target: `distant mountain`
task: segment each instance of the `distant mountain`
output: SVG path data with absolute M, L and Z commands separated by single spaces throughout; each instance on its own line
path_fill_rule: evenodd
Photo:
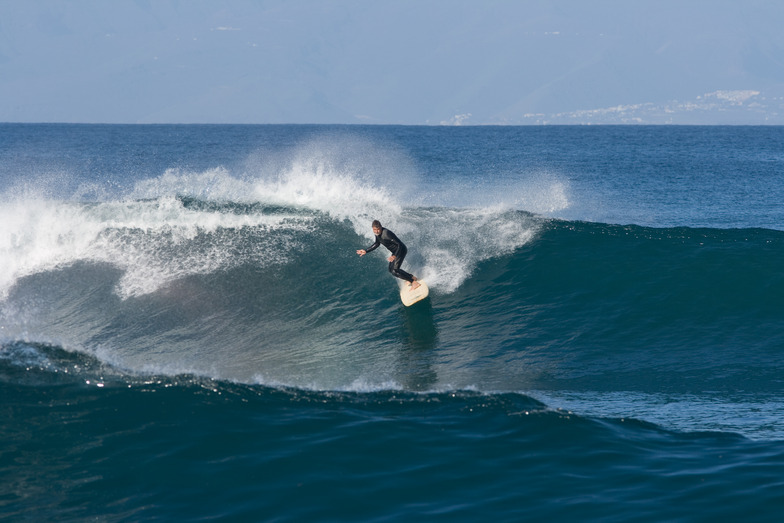
M 774 94 L 753 90 L 719 90 L 696 97 L 694 100 L 686 101 L 673 100 L 665 103 L 643 103 L 549 114 L 524 114 L 517 122 L 512 118 L 502 123 L 530 124 L 657 124 L 711 125 L 730 124 L 761 125 L 784 125 L 784 92 Z

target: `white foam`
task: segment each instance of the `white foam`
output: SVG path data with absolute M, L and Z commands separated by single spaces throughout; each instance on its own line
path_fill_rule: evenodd
M 246 228 L 268 231 L 280 229 L 297 230 L 306 227 L 308 218 L 299 217 L 294 221 L 287 215 L 240 214 L 188 210 L 173 195 L 154 200 L 142 201 L 120 201 L 86 204 L 30 199 L 10 203 L 0 207 L 0 219 L 6 225 L 0 235 L 0 295 L 4 296 L 20 278 L 41 272 L 54 270 L 81 261 L 109 263 L 125 271 L 115 291 L 123 298 L 152 292 L 169 282 L 187 275 L 208 273 L 238 261 L 231 258 L 228 253 L 239 236 L 220 233 L 228 229 L 235 231 Z M 248 253 L 259 264 L 282 262 L 291 246 L 282 244 L 276 249 L 256 249 Z
M 498 207 L 473 209 L 416 209 L 406 210 L 385 226 L 394 231 L 409 247 L 409 255 L 404 263 L 404 269 L 427 282 L 431 289 L 446 293 L 452 293 L 469 278 L 480 262 L 508 254 L 532 240 L 540 228 L 539 222 L 526 214 Z
M 333 143 L 315 142 L 293 152 L 291 158 L 279 164 L 272 176 L 260 177 L 255 186 L 255 195 L 259 200 L 309 208 L 323 212 L 338 220 L 348 220 L 356 233 L 364 237 L 369 245 L 374 239 L 370 224 L 376 218 L 408 244 L 410 254 L 403 267 L 427 282 L 432 289 L 442 292 L 452 292 L 467 280 L 480 262 L 512 252 L 532 239 L 538 230 L 536 222 L 515 209 L 523 209 L 542 214 L 557 212 L 569 206 L 568 185 L 552 173 L 541 173 L 478 192 L 470 188 L 462 188 L 457 208 L 447 206 L 456 202 L 447 195 L 451 189 L 428 185 L 415 171 L 408 161 L 395 151 L 376 150 L 371 143 L 351 141 L 347 143 L 339 140 Z M 425 202 L 446 204 L 439 207 L 423 207 Z
M 421 185 L 418 175 L 406 156 L 399 152 L 359 138 L 346 136 L 316 139 L 292 149 L 246 162 L 246 172 L 232 174 L 221 166 L 201 172 L 191 172 L 180 169 L 170 169 L 158 177 L 137 183 L 129 196 L 135 199 L 148 199 L 174 195 L 188 196 L 204 200 L 239 202 L 256 202 L 321 211 L 338 220 L 350 220 L 359 234 L 365 232 L 367 220 L 378 219 L 387 220 L 400 214 L 402 210 L 401 202 L 409 199 L 415 188 Z
M 459 189 L 460 206 L 422 207 L 423 203 L 447 202 L 447 188 L 424 184 L 404 154 L 353 138 L 315 140 L 278 157 L 248 164 L 246 172 L 236 175 L 221 167 L 195 172 L 171 168 L 159 176 L 137 182 L 126 196 L 88 204 L 15 193 L 0 209 L 0 219 L 5 226 L 0 233 L 0 296 L 5 296 L 19 278 L 83 261 L 108 263 L 124 271 L 115 291 L 123 298 L 151 293 L 172 281 L 188 275 L 208 273 L 250 260 L 260 265 L 290 262 L 299 244 L 285 231 L 297 232 L 309 229 L 316 214 L 294 212 L 290 215 L 249 210 L 238 213 L 186 208 L 179 197 L 186 196 L 205 201 L 273 204 L 323 213 L 338 222 L 348 222 L 367 244 L 346 246 L 350 251 L 372 242 L 371 221 L 378 218 L 410 247 L 404 268 L 425 280 L 435 291 L 452 292 L 465 282 L 482 261 L 511 252 L 533 239 L 538 227 L 535 221 L 515 209 L 547 214 L 569 207 L 568 184 L 547 173 L 481 191 L 470 188 Z M 237 260 L 230 252 L 243 237 L 238 231 L 251 231 L 254 241 L 243 243 L 245 259 Z M 264 240 L 275 233 L 274 245 Z
M 337 219 L 347 219 L 359 226 L 361 220 L 373 216 L 389 217 L 399 215 L 402 209 L 389 189 L 384 186 L 361 180 L 354 174 L 336 171 L 327 164 L 317 160 L 298 160 L 293 162 L 289 168 L 272 181 L 260 180 L 255 185 L 254 192 L 258 200 L 307 208 L 324 212 Z
M 187 196 L 203 200 L 243 202 L 252 201 L 253 183 L 233 176 L 222 166 L 199 172 L 195 172 L 177 168 L 168 169 L 158 177 L 137 181 L 129 197 L 133 199 L 155 199 L 169 196 Z

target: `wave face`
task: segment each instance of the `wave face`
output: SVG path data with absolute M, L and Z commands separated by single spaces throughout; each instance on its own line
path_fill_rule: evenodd
M 6 514 L 36 518 L 256 517 L 263 512 L 287 518 L 368 519 L 454 512 L 457 519 L 604 516 L 660 520 L 715 513 L 704 489 L 735 501 L 735 515 L 780 513 L 775 493 L 784 461 L 780 450 L 784 357 L 784 232 L 780 205 L 783 132 L 777 128 L 481 129 L 273 126 L 3 126 L 0 232 L 0 384 L 9 418 L 2 441 L 12 459 L 0 462 L 8 496 L 0 500 Z M 403 267 L 429 283 L 431 298 L 408 309 L 399 302 L 399 284 L 388 272 L 384 247 L 361 258 L 354 253 L 374 241 L 369 224 L 377 218 L 410 247 Z M 166 498 L 174 469 L 190 473 L 181 492 L 205 498 L 188 513 L 186 498 Z M 298 509 L 285 502 L 303 485 L 312 503 Z M 316 462 L 343 473 L 346 483 L 334 486 Z M 359 488 L 367 501 L 349 515 L 344 508 Z M 602 469 L 594 487 L 575 481 Z M 203 481 L 214 476 L 228 481 L 211 491 Z M 392 490 L 407 501 L 395 506 L 384 500 Z M 146 479 L 125 472 L 141 461 Z M 249 502 L 245 490 L 270 492 Z M 432 497 L 418 494 L 433 484 Z M 122 494 L 137 487 L 138 498 Z

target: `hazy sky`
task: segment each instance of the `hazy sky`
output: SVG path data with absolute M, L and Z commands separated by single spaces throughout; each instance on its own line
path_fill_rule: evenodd
M 555 0 L 548 1 L 374 0 L 0 0 L 0 122 L 244 123 L 318 123 L 465 124 L 553 122 L 600 123 L 626 117 L 645 123 L 784 123 L 784 2 L 778 0 Z

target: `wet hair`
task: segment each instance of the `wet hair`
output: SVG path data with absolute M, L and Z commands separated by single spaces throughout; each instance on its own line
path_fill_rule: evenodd
M 374 220 L 372 223 L 372 228 L 377 228 L 381 229 L 382 227 L 381 222 L 378 220 Z

